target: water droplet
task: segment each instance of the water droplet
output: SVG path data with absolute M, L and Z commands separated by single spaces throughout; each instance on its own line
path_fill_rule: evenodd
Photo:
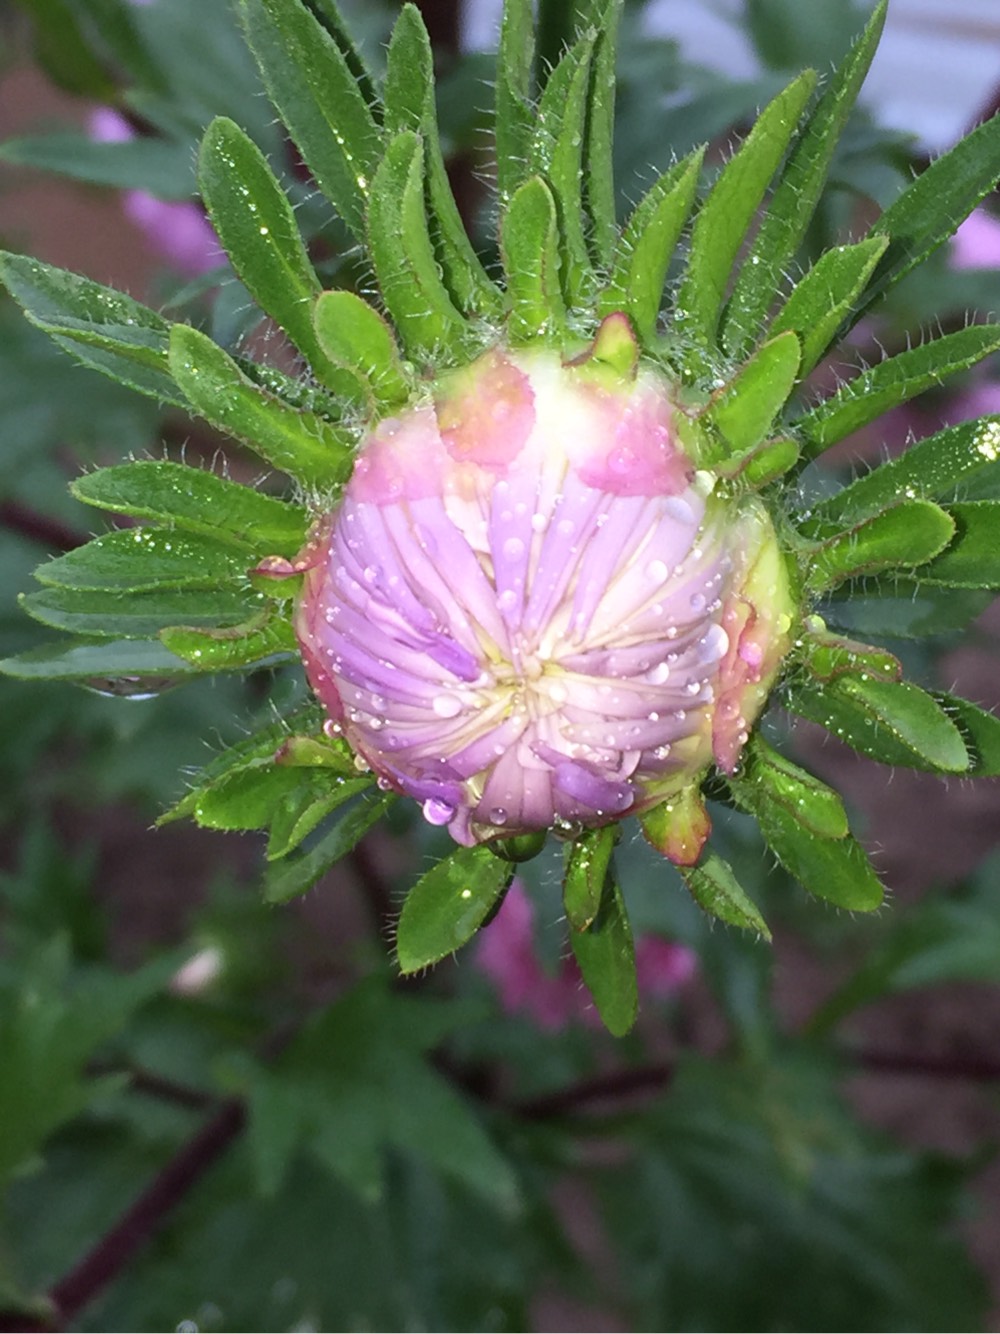
M 442 694 L 435 697 L 432 702 L 432 707 L 435 714 L 442 718 L 454 718 L 462 711 L 463 706 L 461 701 L 456 695 Z
M 508 813 L 505 808 L 497 806 L 491 809 L 489 813 L 489 819 L 492 824 L 499 826 L 504 825 L 508 819 Z
M 423 803 L 422 812 L 428 823 L 438 826 L 446 825 L 455 815 L 457 807 L 453 804 L 436 798 L 430 798 Z
M 668 572 L 668 567 L 665 562 L 659 559 L 653 559 L 647 565 L 645 569 L 646 575 L 652 580 L 657 583 L 661 583 L 666 579 Z
M 511 589 L 506 589 L 498 596 L 498 605 L 501 611 L 511 611 L 516 607 L 518 599 L 515 591 Z
M 557 525 L 557 533 L 561 536 L 566 537 L 570 537 L 575 533 L 576 525 L 571 519 L 561 519 Z
M 510 560 L 517 560 L 524 554 L 525 548 L 525 544 L 520 538 L 514 537 L 510 537 L 504 541 L 502 550 L 505 557 Z
M 706 599 L 703 594 L 698 593 L 691 595 L 690 604 L 693 611 L 700 612 L 704 610 L 706 606 Z
M 664 684 L 670 678 L 670 666 L 665 662 L 661 662 L 649 670 L 645 675 L 645 679 L 649 684 L 656 685 Z

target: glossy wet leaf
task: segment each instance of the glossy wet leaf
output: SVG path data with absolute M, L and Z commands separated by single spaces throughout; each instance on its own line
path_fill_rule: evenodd
M 207 336 L 188 326 L 178 324 L 171 333 L 170 358 L 172 373 L 194 409 L 214 425 L 244 441 L 263 459 L 307 485 L 325 488 L 346 480 L 352 464 L 351 442 L 321 416 L 289 407 L 260 389 L 242 371 L 232 358 Z
M 862 521 L 854 528 L 827 541 L 810 554 L 805 586 L 817 594 L 847 579 L 888 569 L 922 566 L 945 549 L 955 536 L 956 526 L 951 514 L 930 501 L 904 500 L 885 511 Z
M 137 591 L 158 588 L 210 588 L 244 581 L 248 564 L 248 554 L 203 536 L 145 527 L 136 527 L 108 534 L 42 565 L 35 576 L 44 584 L 75 589 Z
M 407 401 L 411 389 L 404 372 L 394 334 L 387 322 L 362 298 L 350 291 L 328 291 L 319 295 L 313 311 L 313 321 L 317 338 L 326 358 L 351 372 L 365 386 L 375 404 L 381 409 L 389 409 Z
M 574 930 L 585 930 L 590 927 L 600 908 L 605 881 L 617 838 L 616 830 L 612 825 L 583 833 L 567 845 L 563 889 L 563 901 L 568 921 Z
M 0 660 L 0 673 L 24 679 L 53 681 L 62 680 L 78 680 L 92 685 L 105 693 L 126 695 L 141 693 L 143 680 L 170 681 L 195 675 L 196 669 L 155 640 L 75 638 L 53 642 Z
M 91 591 L 52 587 L 21 596 L 21 605 L 32 617 L 49 626 L 87 636 L 141 638 L 155 636 L 166 626 L 223 626 L 240 624 L 260 610 L 260 597 L 252 591 L 236 588 L 170 588 L 131 593 L 100 590 Z
M 694 900 L 707 913 L 730 925 L 756 933 L 770 942 L 771 934 L 758 909 L 740 885 L 730 865 L 709 847 L 704 852 L 697 865 L 689 867 L 678 866 L 678 872 Z
M 564 326 L 565 314 L 561 285 L 558 225 L 555 201 L 549 188 L 540 177 L 534 176 L 519 187 L 512 197 L 501 222 L 501 249 L 511 310 L 508 325 L 509 338 L 515 345 L 556 333 Z
M 305 541 L 307 521 L 304 509 L 200 468 L 167 461 L 140 460 L 83 474 L 70 485 L 74 495 L 81 501 L 115 513 L 162 522 L 166 521 L 180 529 L 234 544 L 253 553 L 294 556 Z
M 612 867 L 610 865 L 604 881 L 599 911 L 587 930 L 570 929 L 570 943 L 581 974 L 604 1024 L 612 1035 L 620 1037 L 629 1032 L 637 1019 L 639 1003 L 634 944 L 623 897 Z
M 398 923 L 396 945 L 399 967 L 404 974 L 418 971 L 452 954 L 470 939 L 487 918 L 513 877 L 513 865 L 496 856 L 485 844 L 470 848 L 460 847 L 425 873 L 407 894 Z
M 198 630 L 185 627 L 175 627 L 162 630 L 159 635 L 161 642 L 171 651 L 202 671 L 211 672 L 275 665 L 282 661 L 298 659 L 299 650 L 290 622 L 283 616 L 258 616 L 247 623 L 223 629 Z

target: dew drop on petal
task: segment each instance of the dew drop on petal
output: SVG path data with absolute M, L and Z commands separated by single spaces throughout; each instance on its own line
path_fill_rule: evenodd
M 453 819 L 456 813 L 456 805 L 435 798 L 425 800 L 422 806 L 422 812 L 428 823 L 437 826 L 443 826 Z
M 439 694 L 432 700 L 432 707 L 435 714 L 442 718 L 454 718 L 462 711 L 462 702 L 457 696 L 448 694 Z

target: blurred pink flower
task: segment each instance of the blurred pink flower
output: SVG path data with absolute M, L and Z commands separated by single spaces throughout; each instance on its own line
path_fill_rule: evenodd
M 196 277 L 217 267 L 221 261 L 221 247 L 215 232 L 200 206 L 193 201 L 165 201 L 145 191 L 127 190 L 122 192 L 123 211 L 142 233 L 153 250 L 186 276 Z M 98 142 L 113 143 L 127 142 L 135 138 L 135 132 L 124 117 L 110 107 L 97 107 L 89 118 L 90 137 Z
M 961 270 L 969 269 L 1000 268 L 1000 221 L 982 208 L 977 208 L 962 223 L 952 238 L 950 259 L 951 267 Z
M 534 907 L 520 880 L 515 878 L 494 921 L 478 936 L 475 957 L 479 966 L 495 987 L 504 1011 L 525 1014 L 542 1030 L 557 1031 L 576 1021 L 599 1029 L 601 1021 L 585 988 L 574 958 L 564 959 L 555 973 L 546 972 L 541 966 L 535 948 L 533 931 Z M 668 999 L 692 979 L 697 970 L 697 957 L 689 948 L 651 935 L 636 943 L 636 964 L 640 993 L 648 999 Z

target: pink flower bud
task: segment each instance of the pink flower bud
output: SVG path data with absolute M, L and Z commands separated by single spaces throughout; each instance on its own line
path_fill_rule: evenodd
M 466 844 L 534 830 L 600 825 L 646 809 L 699 776 L 714 758 L 730 771 L 786 650 L 791 600 L 770 519 L 752 496 L 730 501 L 716 494 L 713 476 L 697 471 L 679 444 L 669 383 L 653 370 L 622 372 L 592 357 L 565 364 L 551 350 L 492 350 L 463 370 L 449 374 L 398 417 L 384 419 L 368 434 L 340 504 L 316 529 L 296 627 L 310 680 L 336 727 L 387 785 L 420 801 L 426 817 Z

